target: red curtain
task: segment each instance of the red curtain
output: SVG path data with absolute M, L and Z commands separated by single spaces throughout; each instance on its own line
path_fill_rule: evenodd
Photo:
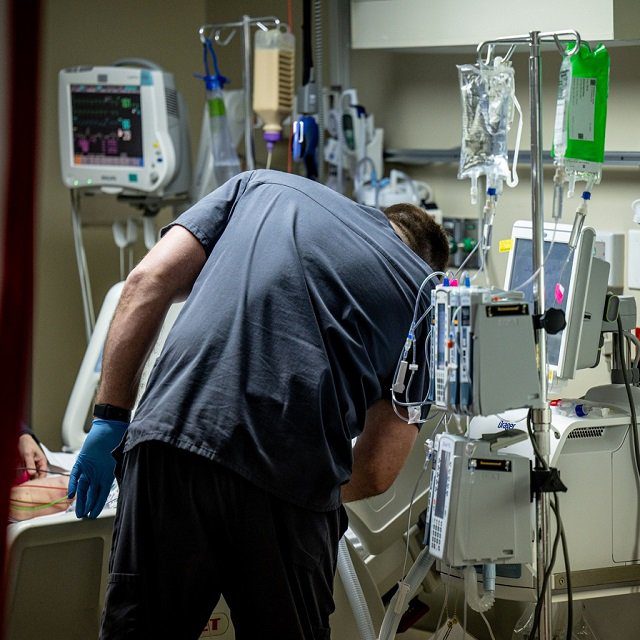
M 3 527 L 8 518 L 8 499 L 11 482 L 14 478 L 18 429 L 25 415 L 27 392 L 30 377 L 33 309 L 34 240 L 36 160 L 38 136 L 38 106 L 39 60 L 41 9 L 39 0 L 0 0 L 0 21 L 4 22 L 4 41 L 0 58 L 0 65 L 4 65 L 5 90 L 0 98 L 4 104 L 1 110 L 5 144 L 0 151 L 4 156 L 1 194 L 5 194 L 0 212 L 3 227 L 1 255 L 2 263 L 0 290 L 0 514 L 2 528 L 0 555 L 0 576 L 5 576 L 6 540 Z M 4 629 L 5 583 L 0 579 L 0 630 Z

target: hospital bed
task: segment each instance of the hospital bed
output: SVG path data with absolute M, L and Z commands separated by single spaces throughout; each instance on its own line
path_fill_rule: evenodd
M 108 576 L 108 562 L 115 509 L 106 507 L 96 520 L 78 520 L 73 512 L 39 517 L 8 526 L 8 556 L 7 639 L 12 640 L 46 639 L 86 640 L 97 636 Z M 417 494 L 410 524 L 407 519 L 411 494 L 424 462 L 424 441 L 431 433 L 427 422 L 405 467 L 392 487 L 381 496 L 349 505 L 350 530 L 348 540 L 350 555 L 367 601 L 375 628 L 379 628 L 385 612 L 381 597 L 395 585 L 401 576 L 406 546 L 406 531 L 409 531 L 409 567 L 418 551 L 421 534 L 417 522 L 427 502 L 425 487 Z M 110 289 L 103 304 L 71 394 L 63 420 L 62 435 L 65 451 L 76 451 L 81 447 L 90 417 L 101 366 L 103 344 L 123 286 L 121 282 Z M 332 637 L 336 640 L 350 640 L 358 637 L 356 625 L 341 581 L 337 577 L 335 585 L 336 610 L 331 619 Z M 234 634 L 226 602 L 220 600 L 201 636 L 233 640 Z M 157 342 L 143 373 L 139 394 L 143 392 L 150 372 L 182 305 L 174 305 L 168 314 Z
M 78 520 L 73 512 L 38 517 L 9 525 L 7 531 L 7 640 L 32 640 L 36 638 L 50 639 L 83 640 L 97 637 L 100 617 L 108 576 L 108 562 L 115 509 L 106 507 L 96 520 Z M 77 451 L 82 444 L 99 377 L 103 343 L 123 286 L 120 282 L 108 292 L 97 320 L 96 326 L 80 367 L 63 419 L 62 432 L 63 446 L 66 451 Z

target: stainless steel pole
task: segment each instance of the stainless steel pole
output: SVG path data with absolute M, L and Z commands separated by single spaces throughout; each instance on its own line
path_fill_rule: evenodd
M 534 282 L 534 314 L 541 316 L 545 310 L 545 282 L 543 265 L 544 259 L 544 222 L 542 140 L 540 31 L 531 31 L 530 36 L 529 72 L 531 123 L 531 178 L 532 202 L 533 268 L 536 278 Z M 538 637 L 542 640 L 551 640 L 551 585 L 549 580 L 543 594 L 542 587 L 543 578 L 549 563 L 550 500 L 548 493 L 539 493 L 536 497 L 536 527 L 537 579 L 538 597 L 543 599 Z M 540 453 L 547 465 L 549 464 L 550 444 L 550 413 L 547 400 L 546 334 L 543 328 L 537 329 L 537 351 L 540 379 L 540 399 L 539 406 L 533 410 L 533 429 Z
M 246 170 L 251 170 L 255 169 L 255 163 L 253 139 L 253 120 L 252 97 L 251 52 L 251 27 L 252 19 L 247 15 L 243 15 L 242 21 L 243 33 L 243 76 L 244 98 L 245 126 L 244 126 Z

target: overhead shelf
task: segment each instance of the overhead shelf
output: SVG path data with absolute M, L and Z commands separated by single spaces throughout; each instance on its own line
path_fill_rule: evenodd
M 640 3 L 636 0 L 537 0 L 533 2 L 514 2 L 506 4 L 501 0 L 485 0 L 479 3 L 462 0 L 351 0 L 352 48 L 357 49 L 378 49 L 440 51 L 475 45 L 487 39 L 527 33 L 533 30 L 549 31 L 569 28 L 576 29 L 587 42 L 637 42 L 639 37 Z
M 458 163 L 460 156 L 460 147 L 446 149 L 387 149 L 384 153 L 384 158 L 386 162 L 414 165 L 423 165 L 439 163 Z M 605 152 L 605 166 L 636 167 L 640 166 L 640 152 L 614 151 Z M 531 154 L 529 150 L 520 150 L 517 164 L 531 164 Z M 550 165 L 554 162 L 549 151 L 543 151 L 543 163 Z M 509 157 L 513 158 L 513 152 L 509 152 Z

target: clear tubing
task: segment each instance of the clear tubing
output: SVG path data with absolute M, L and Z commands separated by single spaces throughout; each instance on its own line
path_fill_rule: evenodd
M 373 624 L 365 598 L 353 564 L 350 556 L 345 536 L 343 536 L 339 543 L 338 550 L 337 569 L 354 616 L 360 639 L 363 640 L 376 640 L 376 636 Z
M 574 220 L 569 242 L 569 247 L 574 250 L 579 240 L 586 217 L 587 209 L 586 201 L 584 201 L 582 205 L 576 210 Z
M 467 604 L 476 612 L 486 612 L 493 606 L 495 599 L 495 591 L 487 591 L 480 597 L 478 593 L 476 572 L 474 566 L 469 566 L 464 568 L 464 580 L 465 596 Z M 495 572 L 495 564 L 494 569 Z
M 564 185 L 566 174 L 563 165 L 557 165 L 553 180 L 554 182 L 553 202 L 552 211 L 552 218 L 557 222 L 562 218 L 564 201 Z
M 521 283 L 511 289 L 514 290 L 520 290 L 521 288 L 526 286 L 536 279 L 540 270 L 543 269 L 546 262 L 549 257 L 554 246 L 556 237 L 557 229 L 557 224 L 556 222 L 554 229 L 550 246 L 545 255 L 542 263 L 538 269 L 531 276 Z
M 484 622 L 487 628 L 490 635 L 491 640 L 496 640 L 493 631 L 489 622 L 483 612 L 479 612 L 479 614 Z
M 323 27 L 322 0 L 314 0 L 314 62 L 318 95 L 317 113 L 318 133 L 318 160 L 317 164 L 318 176 L 318 181 L 323 184 L 324 178 L 324 153 L 325 131 L 324 77 L 324 42 Z
M 402 616 L 408 607 L 410 601 L 415 595 L 420 585 L 421 585 L 434 562 L 435 558 L 429 555 L 429 550 L 426 546 L 418 556 L 401 585 L 401 588 L 396 591 L 389 604 L 384 618 L 379 636 L 379 640 L 392 640 L 395 636 L 400 620 Z M 403 596 L 402 602 L 399 602 L 401 592 Z
M 443 276 L 441 277 L 445 277 L 447 273 L 437 271 L 433 272 L 428 276 L 425 279 L 422 283 L 416 296 L 416 303 L 414 309 L 414 313 L 412 323 L 412 330 L 414 330 L 417 325 L 416 320 L 419 302 L 424 288 L 433 278 Z
M 457 278 L 459 273 L 467 266 L 467 262 L 472 258 L 473 254 L 477 251 L 480 246 L 481 242 L 476 242 L 476 246 L 472 249 L 453 275 L 454 278 Z
M 95 326 L 95 314 L 93 306 L 91 286 L 83 238 L 80 208 L 80 194 L 75 190 L 71 190 L 71 202 L 72 224 L 77 265 L 79 274 L 81 288 L 87 343 L 90 341 L 93 330 Z
M 507 176 L 506 180 L 508 187 L 516 187 L 520 181 L 517 172 L 517 166 L 521 141 L 523 125 L 523 116 L 521 107 L 515 94 L 515 90 L 514 88 L 513 99 L 514 106 L 519 115 L 514 152 L 512 162 L 512 167 L 510 175 Z

